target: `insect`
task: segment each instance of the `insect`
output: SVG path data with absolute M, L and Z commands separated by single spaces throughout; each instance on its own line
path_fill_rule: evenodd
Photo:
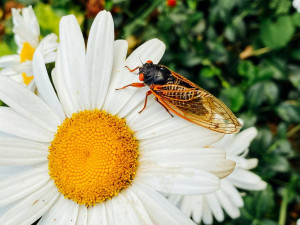
M 139 80 L 143 83 L 132 83 L 116 90 L 124 89 L 131 86 L 139 88 L 147 86 L 151 89 L 145 93 L 146 94 L 144 106 L 139 113 L 140 113 L 146 108 L 148 96 L 152 94 L 155 96 L 155 100 L 164 107 L 169 114 L 173 117 L 170 111 L 184 119 L 191 122 L 214 131 L 227 134 L 237 133 L 240 129 L 241 125 L 235 116 L 225 104 L 207 91 L 190 81 L 186 78 L 162 65 L 158 64 L 154 64 L 150 59 L 146 63 L 133 69 L 126 66 L 131 73 L 139 69 Z

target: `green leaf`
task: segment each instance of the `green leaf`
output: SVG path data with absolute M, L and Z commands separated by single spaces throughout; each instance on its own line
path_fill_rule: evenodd
M 34 8 L 35 13 L 39 22 L 41 29 L 43 29 L 47 32 L 48 30 L 48 33 L 52 32 L 56 34 L 57 36 L 59 33 L 59 23 L 61 18 L 57 15 L 55 13 L 51 7 L 50 5 L 39 2 Z
M 268 47 L 272 49 L 276 49 L 284 47 L 291 39 L 294 33 L 295 29 L 292 18 L 289 16 L 282 16 L 278 18 L 276 22 L 272 22 L 270 19 L 265 22 L 263 22 L 261 27 L 260 34 L 260 38 L 266 47 Z
M 0 42 L 0 56 L 2 56 L 14 54 L 14 53 L 7 44 L 6 42 Z
M 280 104 L 276 109 L 277 114 L 284 120 L 287 122 L 295 123 L 299 123 L 300 121 L 300 106 L 295 105 L 288 102 L 284 102 Z
M 264 157 L 264 161 L 268 164 L 270 170 L 278 172 L 285 172 L 289 171 L 290 167 L 288 160 L 283 156 L 276 154 L 269 154 L 269 155 Z
M 264 94 L 269 102 L 272 104 L 273 104 L 277 101 L 279 93 L 278 87 L 277 86 L 274 82 L 270 81 L 266 81 L 265 83 L 264 81 L 264 90 L 263 88 Z
M 271 8 L 276 11 L 274 12 L 277 14 L 283 14 L 288 13 L 291 6 L 291 1 L 289 0 L 273 0 L 271 1 L 270 2 L 270 8 Z
M 294 25 L 298 27 L 300 27 L 300 13 L 294 13 L 292 16 L 292 20 Z
M 233 88 L 225 89 L 224 89 L 221 91 L 220 98 L 233 112 L 238 112 L 243 105 L 245 101 L 245 97 L 242 91 L 237 87 L 231 87 Z
M 258 70 L 256 66 L 249 60 L 241 60 L 238 65 L 238 71 L 239 75 L 246 77 L 250 80 L 253 80 L 256 75 Z
M 247 101 L 250 108 L 255 108 L 261 105 L 264 100 L 264 96 L 262 96 L 262 91 L 264 87 L 264 83 L 262 82 L 258 82 L 249 88 L 247 92 Z

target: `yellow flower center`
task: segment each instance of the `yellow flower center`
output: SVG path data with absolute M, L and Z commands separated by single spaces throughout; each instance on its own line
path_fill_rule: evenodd
M 66 118 L 63 123 L 59 126 L 54 138 L 49 149 L 49 173 L 55 184 L 61 193 L 67 198 L 71 199 L 79 204 L 91 206 L 111 198 L 130 185 L 135 175 L 138 164 L 138 141 L 134 138 L 133 133 L 126 125 L 125 119 L 121 119 L 96 109 L 82 111 L 78 113 L 74 113 L 71 118 Z
M 28 42 L 24 42 L 20 55 L 20 61 L 21 63 L 26 61 L 29 60 L 31 61 L 33 58 L 34 53 L 35 49 L 35 48 L 32 47 Z M 33 77 L 34 76 L 27 76 L 27 74 L 22 72 L 23 82 L 27 85 L 32 81 Z

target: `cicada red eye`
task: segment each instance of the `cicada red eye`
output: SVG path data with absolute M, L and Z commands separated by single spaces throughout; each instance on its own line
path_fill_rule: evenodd
M 142 73 L 139 74 L 139 79 L 140 81 L 144 81 L 144 74 Z

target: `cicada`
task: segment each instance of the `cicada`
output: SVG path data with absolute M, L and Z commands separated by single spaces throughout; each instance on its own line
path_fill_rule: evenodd
M 152 94 L 155 96 L 155 100 L 162 105 L 171 116 L 173 116 L 170 111 L 182 118 L 193 123 L 214 131 L 227 134 L 237 133 L 240 129 L 241 125 L 237 118 L 225 104 L 217 98 L 208 92 L 181 75 L 167 68 L 165 65 L 155 64 L 149 59 L 146 63 L 133 69 L 128 68 L 131 73 L 139 69 L 138 76 L 139 74 L 139 80 L 143 83 L 132 83 L 116 90 L 124 89 L 131 86 L 139 88 L 147 86 L 151 89 L 146 92 L 146 94 L 144 106 L 139 113 L 140 113 L 146 108 L 148 96 Z

